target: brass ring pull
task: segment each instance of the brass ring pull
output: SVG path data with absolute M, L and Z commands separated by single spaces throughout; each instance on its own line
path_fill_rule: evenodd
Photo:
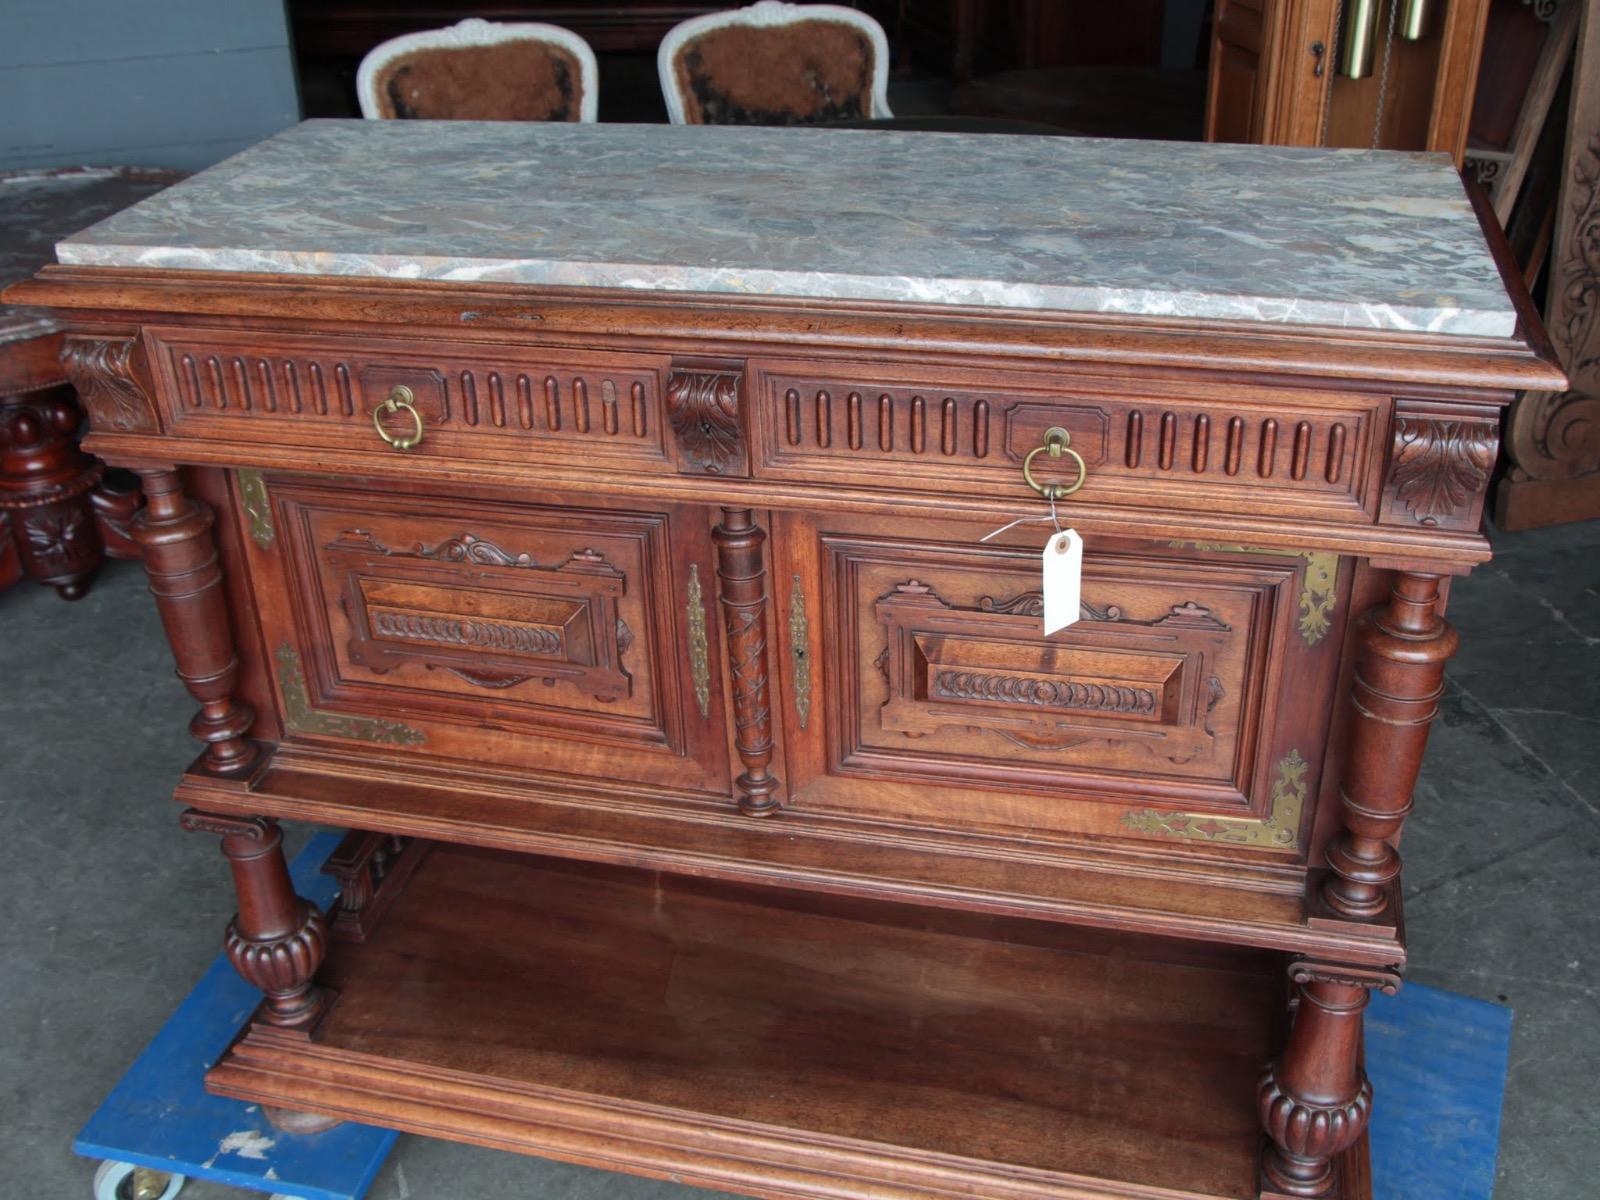
M 1028 452 L 1023 461 L 1023 474 L 1026 484 L 1049 500 L 1059 500 L 1074 493 L 1084 485 L 1087 473 L 1086 464 L 1082 456 L 1070 448 L 1070 433 L 1061 427 L 1052 427 L 1045 432 L 1043 444 Z M 1070 484 L 1050 482 L 1042 484 L 1035 479 L 1032 472 L 1032 464 L 1036 456 L 1047 451 L 1053 460 L 1067 455 L 1076 463 L 1078 477 Z
M 414 404 L 414 394 L 410 388 L 404 385 L 396 385 L 385 400 L 373 409 L 373 422 L 379 436 L 386 443 L 400 451 L 408 451 L 421 443 L 424 436 L 423 418 Z M 385 429 L 382 418 L 403 410 L 410 414 L 416 430 L 411 436 L 396 437 Z

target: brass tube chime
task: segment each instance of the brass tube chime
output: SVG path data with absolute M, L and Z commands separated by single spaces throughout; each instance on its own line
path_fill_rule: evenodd
M 1344 18 L 1336 70 L 1349 79 L 1369 78 L 1373 71 L 1381 0 L 1346 0 L 1343 10 Z M 1430 0 L 1390 0 L 1400 6 L 1396 32 L 1406 40 L 1415 42 L 1425 37 L 1430 17 Z
M 1340 74 L 1351 79 L 1369 78 L 1373 70 L 1379 5 L 1378 0 L 1345 0 L 1337 69 Z
M 1427 31 L 1430 6 L 1429 0 L 1403 0 L 1401 11 L 1399 17 L 1399 34 L 1403 39 L 1414 42 L 1422 40 Z

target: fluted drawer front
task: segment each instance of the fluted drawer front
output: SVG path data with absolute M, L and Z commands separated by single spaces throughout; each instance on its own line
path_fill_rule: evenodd
M 1088 480 L 1072 502 L 1275 511 L 1360 520 L 1375 511 L 1375 430 L 1387 416 L 1388 398 L 1302 389 L 1149 383 L 952 370 L 925 373 L 788 361 L 763 361 L 749 375 L 762 425 L 758 437 L 761 476 L 801 481 L 831 478 L 878 485 L 898 491 L 1030 496 L 1021 474 L 1023 459 L 1054 428 L 1064 429 L 1085 465 Z M 1070 482 L 1072 471 L 1040 462 L 1040 475 Z
M 625 356 L 523 347 L 443 344 L 419 354 L 415 342 L 344 335 L 334 339 L 288 334 L 254 334 L 246 344 L 232 331 L 149 329 L 150 356 L 166 421 L 179 437 L 225 438 L 232 434 L 253 440 L 298 445 L 337 445 L 392 455 L 374 425 L 374 411 L 399 387 L 405 388 L 422 424 L 422 443 L 408 453 L 527 461 L 564 460 L 579 452 L 596 461 L 639 464 L 664 459 L 660 398 L 661 359 L 641 354 Z M 396 437 L 410 432 L 408 415 L 392 414 L 380 418 Z

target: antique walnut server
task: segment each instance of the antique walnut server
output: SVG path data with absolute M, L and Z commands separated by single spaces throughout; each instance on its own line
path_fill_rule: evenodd
M 1361 1015 L 1371 989 L 1396 989 L 1405 957 L 1398 840 L 1456 634 L 1442 617 L 1446 581 L 1488 558 L 1479 522 L 1503 408 L 1516 390 L 1562 385 L 1523 295 L 1500 269 L 1449 161 L 1432 156 L 875 132 L 309 122 L 60 244 L 59 263 L 7 294 L 68 320 L 65 362 L 93 417 L 92 452 L 140 472 L 149 502 L 136 532 L 204 748 L 176 789 L 185 827 L 219 835 L 240 896 L 226 949 L 266 1000 L 208 1082 L 293 1120 L 352 1119 L 761 1196 L 871 1198 L 1368 1197 Z M 292 894 L 278 842 L 283 818 L 347 825 L 340 905 L 324 914 Z M 1039 571 L 1052 497 L 1085 542 L 1080 620 L 1045 637 Z

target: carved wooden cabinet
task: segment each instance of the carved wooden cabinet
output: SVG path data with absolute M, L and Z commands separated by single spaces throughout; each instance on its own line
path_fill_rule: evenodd
M 149 502 L 136 530 L 204 749 L 176 788 L 186 827 L 218 833 L 240 892 L 228 953 L 267 999 L 209 1084 L 297 1119 L 353 1119 L 757 1195 L 836 1197 L 1368 1197 L 1360 1013 L 1372 988 L 1397 988 L 1405 957 L 1396 845 L 1455 635 L 1442 617 L 1445 580 L 1488 557 L 1479 524 L 1503 406 L 1515 390 L 1560 381 L 1520 292 L 1510 299 L 1446 163 L 1308 152 L 879 135 L 311 123 L 60 246 L 61 263 L 9 293 L 70 321 L 66 359 L 92 412 L 94 452 L 141 473 Z M 1052 513 L 1022 469 L 1055 432 L 1082 458 L 1084 487 L 1053 506 L 1085 539 L 1080 620 L 1044 637 L 1039 558 Z M 324 915 L 292 895 L 278 847 L 280 818 L 347 825 L 339 907 Z M 1171 256 L 1143 231 L 1168 157 L 1183 152 L 1223 157 L 1210 186 L 1193 170 L 1167 228 L 1208 278 L 1159 282 Z M 1263 182 L 1248 265 L 1206 199 L 1238 217 L 1237 186 L 1254 170 Z M 1313 214 L 1294 209 L 1295 187 L 1331 163 L 1352 180 Z M 403 177 L 425 192 L 390 212 L 382 180 Z M 1065 460 L 1037 459 L 1043 487 L 1071 482 Z M 879 190 L 845 204 L 836 171 Z

